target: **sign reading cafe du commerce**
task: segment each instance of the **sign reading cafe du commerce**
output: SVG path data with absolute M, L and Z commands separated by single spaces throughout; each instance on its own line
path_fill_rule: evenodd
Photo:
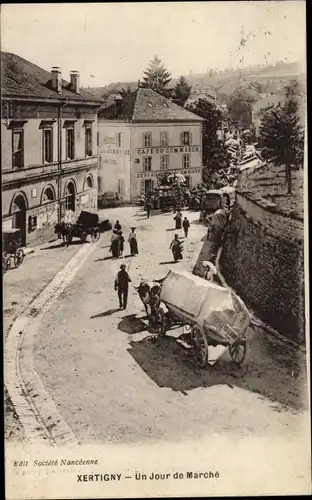
M 153 147 L 151 148 L 137 149 L 137 154 L 147 155 L 154 154 L 158 154 L 179 153 L 184 153 L 199 152 L 200 150 L 199 146 L 175 146 L 173 147 L 169 147 L 159 148 Z

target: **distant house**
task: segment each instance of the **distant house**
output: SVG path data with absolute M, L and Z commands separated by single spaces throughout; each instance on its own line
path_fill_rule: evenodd
M 284 90 L 274 94 L 263 94 L 260 100 L 254 103 L 252 109 L 252 121 L 254 128 L 256 136 L 258 136 L 262 119 L 262 114 L 266 111 L 271 109 L 276 106 L 282 105 L 285 100 L 285 94 Z M 306 101 L 305 93 L 300 93 L 298 97 L 299 106 L 299 110 L 298 117 L 299 115 L 301 125 L 304 127 L 305 125 Z
M 283 93 L 273 94 L 268 93 L 266 94 L 262 94 L 261 98 L 253 104 L 252 109 L 252 123 L 254 127 L 255 135 L 258 136 L 259 134 L 263 111 L 267 110 L 282 103 L 284 99 L 284 91 Z
M 188 186 L 194 186 L 202 181 L 202 148 L 201 144 L 203 119 L 176 104 L 165 97 L 150 89 L 139 88 L 134 92 L 126 96 L 109 107 L 103 104 L 99 111 L 98 118 L 100 167 L 99 178 L 99 192 L 111 191 L 116 192 L 126 201 L 132 201 L 138 196 L 148 192 L 157 186 L 157 180 L 159 175 L 167 171 L 174 173 L 181 173 L 185 176 Z
M 104 99 L 109 96 L 120 95 L 124 89 L 127 91 L 130 87 L 130 91 L 133 92 L 138 88 L 138 82 L 115 82 L 103 87 L 92 87 L 84 88 L 85 91 L 87 91 L 93 95 L 98 99 Z

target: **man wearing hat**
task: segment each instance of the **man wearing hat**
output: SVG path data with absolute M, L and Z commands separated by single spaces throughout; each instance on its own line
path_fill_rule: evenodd
M 128 292 L 129 282 L 131 282 L 131 280 L 127 271 L 126 270 L 126 266 L 127 265 L 123 264 L 120 266 L 120 270 L 117 274 L 114 287 L 118 294 L 119 301 L 119 305 L 120 309 L 126 309 L 127 305 Z

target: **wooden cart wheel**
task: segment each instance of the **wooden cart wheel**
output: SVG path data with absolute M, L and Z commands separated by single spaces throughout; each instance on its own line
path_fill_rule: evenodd
M 197 325 L 192 327 L 191 334 L 191 344 L 194 356 L 197 363 L 202 367 L 206 366 L 208 359 L 208 343 L 205 335 Z
M 95 229 L 91 234 L 91 238 L 92 242 L 97 242 L 100 238 L 100 231 L 97 229 Z
M 6 272 L 11 269 L 11 258 L 12 257 L 8 256 L 6 258 L 5 256 L 3 268 L 4 272 Z
M 164 337 L 166 334 L 167 328 L 167 324 L 165 312 L 161 308 L 157 310 L 156 315 L 157 321 L 159 324 L 159 333 L 158 331 L 159 336 Z
M 88 234 L 86 231 L 83 231 L 81 234 L 80 238 L 83 243 L 86 242 Z
M 20 266 L 23 263 L 25 256 L 23 249 L 19 248 L 14 256 L 14 263 L 16 267 Z
M 247 347 L 245 341 L 237 341 L 239 342 L 235 342 L 230 346 L 229 347 L 229 351 L 232 359 L 235 364 L 240 365 L 244 362 L 246 354 Z

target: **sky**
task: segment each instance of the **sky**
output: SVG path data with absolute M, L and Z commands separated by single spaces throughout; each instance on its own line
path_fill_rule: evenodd
M 183 74 L 187 76 L 190 70 L 194 73 L 204 73 L 210 69 L 239 68 L 254 64 L 274 63 L 281 60 L 288 62 L 300 62 L 305 66 L 305 2 L 301 0 L 293 1 L 275 1 L 189 2 L 133 3 L 9 4 L 1 6 L 1 50 L 14 53 L 48 70 L 53 66 L 61 66 L 63 78 L 68 80 L 70 70 L 80 70 L 82 86 L 104 86 L 112 82 L 136 81 L 142 78 L 143 72 L 154 55 L 158 55 L 174 78 Z

